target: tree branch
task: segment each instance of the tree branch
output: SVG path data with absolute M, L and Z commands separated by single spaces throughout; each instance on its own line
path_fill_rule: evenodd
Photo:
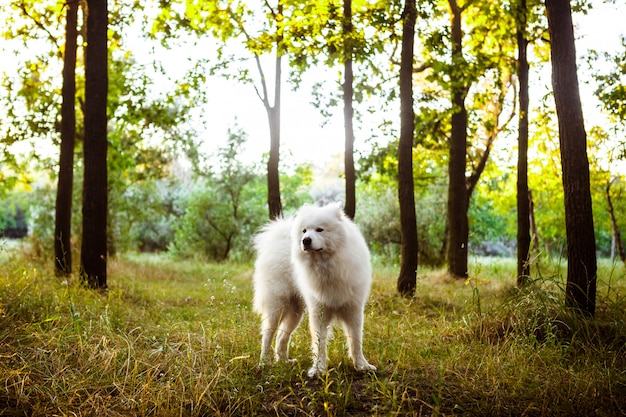
M 260 61 L 260 57 L 258 53 L 253 52 L 256 65 L 259 72 L 263 94 L 261 94 L 257 86 L 252 82 L 255 92 L 267 110 L 271 108 L 269 101 L 268 93 L 265 75 Z M 245 27 L 242 22 L 238 19 L 237 15 L 236 15 L 229 6 L 228 11 L 231 18 L 236 23 L 238 27 L 245 37 L 247 42 L 250 44 L 252 43 L 252 37 L 248 33 Z M 266 0 L 265 3 L 270 9 L 273 14 L 273 9 L 269 5 Z
M 46 26 L 42 23 L 34 16 L 30 14 L 26 7 L 26 3 L 20 3 L 19 6 L 25 16 L 31 19 L 39 29 L 43 30 L 47 34 L 50 41 L 54 44 L 58 51 L 61 55 L 61 47 L 58 43 L 56 37 L 50 32 Z

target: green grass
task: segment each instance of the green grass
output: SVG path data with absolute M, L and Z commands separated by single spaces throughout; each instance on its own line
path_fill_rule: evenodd
M 439 270 L 420 270 L 415 299 L 401 299 L 395 292 L 396 269 L 376 266 L 374 286 L 366 312 L 364 355 L 379 368 L 376 373 L 356 373 L 348 362 L 342 333 L 338 328 L 329 347 L 329 370 L 322 378 L 308 379 L 309 345 L 307 326 L 301 326 L 294 336 L 290 353 L 299 362 L 257 368 L 260 344 L 259 318 L 251 309 L 251 265 L 184 262 L 156 256 L 126 256 L 109 262 L 109 291 L 96 292 L 82 288 L 71 278 L 69 282 L 56 279 L 50 267 L 21 257 L 4 255 L 0 259 L 0 382 L 0 415 L 149 415 L 153 416 L 260 415 L 314 416 L 327 415 L 418 415 L 553 416 L 586 415 L 609 416 L 626 414 L 626 285 L 623 266 L 601 262 L 597 316 L 593 321 L 581 318 L 562 307 L 563 270 L 560 266 L 534 265 L 533 284 L 523 291 L 514 288 L 514 261 L 475 259 L 471 261 L 471 279 L 466 282 L 455 281 Z

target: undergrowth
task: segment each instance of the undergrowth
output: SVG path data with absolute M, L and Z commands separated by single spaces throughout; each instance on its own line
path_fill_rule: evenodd
M 520 290 L 514 286 L 515 263 L 511 261 L 475 260 L 468 281 L 454 280 L 439 270 L 420 270 L 415 298 L 407 300 L 395 294 L 395 270 L 375 267 L 376 275 L 366 314 L 364 352 L 369 361 L 378 367 L 378 372 L 355 373 L 347 358 L 343 334 L 338 328 L 329 346 L 329 371 L 315 380 L 305 377 L 310 362 L 308 333 L 305 324 L 294 333 L 290 354 L 299 360 L 294 364 L 276 364 L 261 368 L 257 366 L 260 344 L 258 316 L 251 310 L 251 265 L 239 264 L 208 264 L 174 261 L 162 256 L 122 256 L 109 262 L 109 290 L 99 293 L 81 287 L 75 278 L 58 280 L 49 266 L 17 256 L 2 258 L 0 266 L 0 382 L 0 415 L 168 416 L 247 415 L 319 416 L 324 415 L 418 415 L 553 416 L 584 415 L 612 416 L 626 414 L 626 310 L 624 272 L 622 265 L 600 264 L 596 318 L 582 318 L 564 307 L 562 266 L 537 267 L 530 285 Z

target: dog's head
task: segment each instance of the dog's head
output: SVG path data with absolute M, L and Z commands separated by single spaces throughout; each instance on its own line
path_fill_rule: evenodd
M 307 206 L 302 207 L 299 211 L 294 226 L 294 236 L 297 240 L 299 246 L 302 251 L 310 253 L 321 253 L 323 252 L 332 253 L 344 237 L 343 225 L 344 215 L 340 205 L 336 204 L 332 204 L 323 207 Z

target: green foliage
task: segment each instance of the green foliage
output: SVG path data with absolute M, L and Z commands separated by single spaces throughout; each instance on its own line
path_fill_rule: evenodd
M 193 185 L 189 194 L 176 203 L 185 208 L 178 223 L 175 227 L 175 239 L 169 250 L 179 256 L 199 256 L 204 259 L 224 260 L 233 255 L 237 258 L 248 258 L 252 253 L 250 242 L 251 237 L 260 225 L 265 216 L 265 202 L 252 197 L 258 188 L 249 183 L 239 191 L 244 198 L 242 204 L 235 206 L 234 200 L 229 196 L 224 183 L 213 184 L 210 180 L 200 180 Z
M 285 174 L 281 175 L 280 179 L 281 189 L 281 199 L 283 203 L 283 213 L 288 214 L 294 212 L 306 203 L 313 203 L 310 193 L 310 189 L 314 179 L 313 172 L 313 168 L 310 164 L 306 163 L 292 168 L 288 166 L 287 170 L 294 170 L 292 175 Z M 258 183 L 259 189 L 252 195 L 258 196 L 266 194 L 266 185 Z
M 613 116 L 623 124 L 626 120 L 626 38 L 622 38 L 622 50 L 613 55 L 606 53 L 601 56 L 608 65 L 598 65 L 600 60 L 600 54 L 594 51 L 589 57 L 589 64 L 593 72 L 593 76 L 598 86 L 595 93 L 601 102 L 607 112 Z
M 357 190 L 358 208 L 356 212 L 355 221 L 359 226 L 375 259 L 383 264 L 397 266 L 400 254 L 401 233 L 399 214 L 399 205 L 397 195 L 397 186 L 372 179 L 367 183 L 358 183 Z
M 166 251 L 174 239 L 176 222 L 181 214 L 177 202 L 183 196 L 186 185 L 182 180 L 175 180 L 171 178 L 139 181 L 127 187 L 123 195 L 116 202 L 114 220 L 112 231 L 117 249 L 123 252 L 130 251 L 151 252 Z
M 28 232 L 28 220 L 29 216 L 28 209 L 28 205 L 27 201 L 28 197 L 24 191 L 19 193 L 14 193 L 8 197 L 0 200 L 0 237 L 19 238 L 25 237 Z
M 221 74 L 244 83 L 255 81 L 256 58 L 279 52 L 290 65 L 290 76 L 295 86 L 309 69 L 318 65 L 339 69 L 349 44 L 355 68 L 355 102 L 375 97 L 375 112 L 395 106 L 397 46 L 401 1 L 353 1 L 353 28 L 348 32 L 340 0 L 307 2 L 292 0 L 268 2 L 167 0 L 148 10 L 138 1 L 111 3 L 109 95 L 109 187 L 110 249 L 151 251 L 171 248 L 174 253 L 222 259 L 227 252 L 232 259 L 249 256 L 249 237 L 265 219 L 266 186 L 258 167 L 238 164 L 238 149 L 232 142 L 217 159 L 203 161 L 195 129 L 201 122 L 191 116 L 207 100 L 205 82 L 208 74 Z M 515 30 L 519 16 L 515 4 L 491 1 L 463 3 L 464 59 L 452 63 L 448 1 L 419 1 L 415 74 L 416 95 L 415 176 L 421 263 L 440 264 L 445 237 L 445 197 L 447 169 L 447 142 L 450 135 L 450 91 L 460 83 L 468 95 L 469 127 L 468 174 L 484 149 L 485 140 L 505 125 L 500 116 L 512 109 L 511 75 L 514 71 Z M 29 170 L 43 169 L 55 176 L 58 140 L 64 3 L 27 1 L 2 3 L 3 53 L 18 64 L 16 73 L 3 73 L 0 105 L 2 109 L 0 195 L 13 187 Z M 597 93 L 605 109 L 617 123 L 603 132 L 589 130 L 596 237 L 601 255 L 610 254 L 611 227 L 606 208 L 605 187 L 611 182 L 620 227 L 624 227 L 623 179 L 615 165 L 606 167 L 605 154 L 615 162 L 623 158 L 624 82 L 624 54 L 620 51 L 613 55 L 591 56 Z M 381 140 L 361 162 L 357 220 L 362 224 L 374 253 L 394 264 L 397 257 L 399 240 L 395 191 L 396 151 L 394 124 L 388 120 L 371 134 Z M 551 103 L 545 103 L 531 118 L 530 180 L 542 253 L 559 255 L 565 241 L 562 189 L 556 125 Z M 475 192 L 470 206 L 471 244 L 515 239 L 513 168 L 508 159 L 489 164 Z M 146 54 L 129 50 L 129 37 L 141 24 L 151 38 L 176 48 L 191 40 L 186 35 L 197 34 L 215 59 L 207 63 L 204 56 L 191 57 L 190 69 L 179 79 L 170 79 L 156 53 Z M 33 193 L 29 211 L 34 225 L 31 238 L 42 251 L 51 245 L 54 186 L 42 185 Z M 311 200 L 312 167 L 286 167 L 280 179 L 286 214 Z M 328 113 L 341 102 L 339 84 L 320 81 L 313 99 L 322 112 Z M 542 3 L 529 0 L 528 37 L 533 42 L 546 35 Z M 182 154 L 205 176 L 193 183 L 170 172 Z M 73 232 L 78 235 L 81 203 L 80 180 L 76 178 Z M 81 167 L 82 116 L 78 113 L 77 178 Z M 80 114 L 84 82 L 79 58 L 77 110 Z M 534 56 L 547 56 L 548 41 L 532 43 Z M 601 60 L 610 64 L 608 71 L 595 71 Z M 495 141 L 494 153 L 508 146 Z M 145 38 L 146 50 L 157 44 Z M 606 144 L 591 143 L 603 137 Z M 357 104 L 357 115 L 366 108 Z
M 360 182 L 357 186 L 358 208 L 355 220 L 360 227 L 366 239 L 375 258 L 385 265 L 397 265 L 400 253 L 401 238 L 399 216 L 399 207 L 397 195 L 397 185 L 387 177 L 374 175 L 366 183 Z M 421 177 L 416 188 L 416 214 L 418 230 L 418 251 L 420 264 L 432 266 L 440 265 L 442 261 L 442 248 L 445 235 L 445 183 L 431 179 L 425 180 Z
M 189 83 L 197 83 L 197 74 L 190 73 L 170 86 L 162 81 L 168 79 L 157 62 L 140 62 L 134 54 L 125 49 L 121 33 L 125 33 L 135 20 L 140 21 L 145 10 L 136 3 L 116 3 L 110 8 L 108 113 L 110 130 L 107 163 L 109 168 L 111 213 L 115 213 L 116 202 L 129 182 L 162 176 L 166 165 L 177 155 L 195 146 L 192 139 L 197 136 L 189 124 L 190 107 L 203 104 L 204 95 L 200 90 L 189 91 Z M 57 154 L 54 150 L 59 141 L 61 89 L 61 67 L 64 2 L 45 7 L 36 2 L 15 2 L 1 6 L 11 18 L 3 24 L 4 36 L 13 40 L 10 44 L 16 50 L 18 74 L 1 73 L 4 88 L 0 98 L 5 116 L 0 131 L 3 160 L 17 171 L 38 169 L 49 170 L 52 177 L 56 174 Z M 84 91 L 82 60 L 79 59 L 77 71 L 77 154 L 79 158 L 83 130 L 81 113 Z M 19 38 L 27 48 L 15 44 Z M 19 145 L 20 153 L 14 150 Z
M 486 170 L 481 181 L 473 195 L 468 214 L 470 222 L 470 245 L 477 247 L 486 242 L 510 244 L 515 241 L 517 229 L 516 214 L 516 196 L 514 168 L 504 169 L 491 165 Z
M 27 238 L 31 249 L 34 256 L 44 258 L 54 252 L 55 203 L 56 195 L 56 185 L 49 182 L 41 182 L 36 186 L 27 195 L 27 204 L 29 208 L 30 220 L 32 227 Z M 74 176 L 73 192 L 71 236 L 72 246 L 70 250 L 77 252 L 80 245 L 80 233 L 82 221 L 82 172 Z M 77 255 L 74 259 L 78 259 Z
M 255 183 L 259 181 L 253 166 L 246 165 L 237 158 L 246 144 L 247 136 L 241 129 L 230 129 L 227 144 L 219 149 L 216 156 L 216 172 L 210 174 L 207 179 L 201 179 L 195 182 L 187 196 L 176 204 L 184 207 L 179 223 L 176 227 L 175 241 L 171 248 L 173 252 L 179 255 L 190 256 L 196 254 L 208 259 L 226 260 L 234 247 L 240 250 L 238 256 L 246 256 L 250 254 L 249 239 L 260 225 L 264 203 L 255 198 L 258 188 Z

